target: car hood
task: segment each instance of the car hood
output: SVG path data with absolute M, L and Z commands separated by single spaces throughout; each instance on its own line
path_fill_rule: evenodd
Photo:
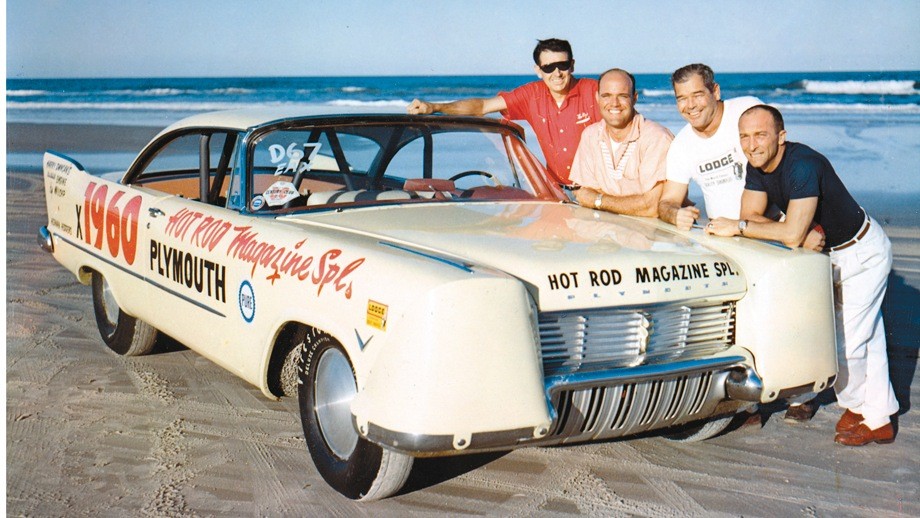
M 495 268 L 524 281 L 543 311 L 563 310 L 573 307 L 602 307 L 656 303 L 704 298 L 720 299 L 739 298 L 745 291 L 746 282 L 738 265 L 712 248 L 702 244 L 689 233 L 679 233 L 653 219 L 625 217 L 586 209 L 573 204 L 538 202 L 516 203 L 454 203 L 405 205 L 292 216 L 284 220 L 373 236 L 385 244 L 450 260 L 459 266 Z

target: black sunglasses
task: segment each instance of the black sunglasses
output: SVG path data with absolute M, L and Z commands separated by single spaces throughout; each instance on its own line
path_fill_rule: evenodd
M 566 60 L 543 65 L 539 65 L 539 67 L 544 73 L 549 74 L 554 72 L 557 68 L 562 71 L 568 71 L 572 66 L 572 60 Z

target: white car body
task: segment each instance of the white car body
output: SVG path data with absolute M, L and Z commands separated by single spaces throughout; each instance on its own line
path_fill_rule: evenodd
M 369 203 L 338 202 L 281 210 L 292 198 L 361 196 L 363 189 L 293 192 L 286 179 L 259 192 L 225 186 L 212 204 L 191 199 L 201 177 L 174 181 L 183 187 L 172 193 L 141 177 L 153 151 L 176 135 L 193 135 L 214 127 L 238 139 L 224 167 L 230 180 L 247 176 L 260 139 L 270 128 L 309 126 L 315 120 L 275 111 L 243 111 L 200 115 L 175 124 L 156 137 L 119 183 L 91 175 L 68 157 L 47 152 L 44 165 L 49 222 L 39 241 L 85 285 L 99 272 L 122 312 L 167 334 L 260 389 L 269 398 L 278 398 L 279 354 L 295 325 L 321 331 L 339 341 L 353 369 L 355 391 L 347 409 L 359 438 L 410 458 L 608 438 L 704 420 L 797 394 L 822 391 L 833 383 L 837 369 L 830 267 L 827 256 L 741 238 L 710 237 L 697 228 L 685 233 L 657 220 L 625 217 L 578 207 L 540 177 L 538 163 L 527 154 L 516 126 L 494 120 L 435 117 L 368 117 L 369 123 L 405 125 L 445 124 L 507 132 L 504 142 L 527 199 L 503 199 L 505 186 L 471 188 L 462 192 L 500 192 L 496 199 L 463 200 L 436 187 L 409 200 L 379 198 Z M 297 139 L 277 164 L 294 174 L 311 148 Z M 328 167 L 331 180 L 352 166 L 320 152 L 306 172 Z M 320 120 L 329 127 L 354 122 L 355 116 Z M 411 190 L 385 189 L 398 197 Z

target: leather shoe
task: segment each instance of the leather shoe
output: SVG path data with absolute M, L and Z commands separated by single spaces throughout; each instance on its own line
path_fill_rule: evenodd
M 891 422 L 875 430 L 870 430 L 865 424 L 861 423 L 854 429 L 850 431 L 837 434 L 835 438 L 835 442 L 847 446 L 862 446 L 874 442 L 880 444 L 886 444 L 894 442 L 894 432 Z
M 864 419 L 863 416 L 848 409 L 846 409 L 836 425 L 836 432 L 841 433 L 850 431 L 858 427 Z
M 818 405 L 812 401 L 808 401 L 799 405 L 790 405 L 787 410 L 783 418 L 785 422 L 792 423 L 802 423 L 810 421 L 817 411 Z

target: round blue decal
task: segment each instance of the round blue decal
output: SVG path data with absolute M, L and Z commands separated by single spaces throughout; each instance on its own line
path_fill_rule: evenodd
M 256 305 L 255 297 L 253 288 L 249 281 L 243 281 L 239 289 L 238 301 L 241 314 L 244 319 L 247 323 L 251 323 L 253 320 L 255 315 Z

